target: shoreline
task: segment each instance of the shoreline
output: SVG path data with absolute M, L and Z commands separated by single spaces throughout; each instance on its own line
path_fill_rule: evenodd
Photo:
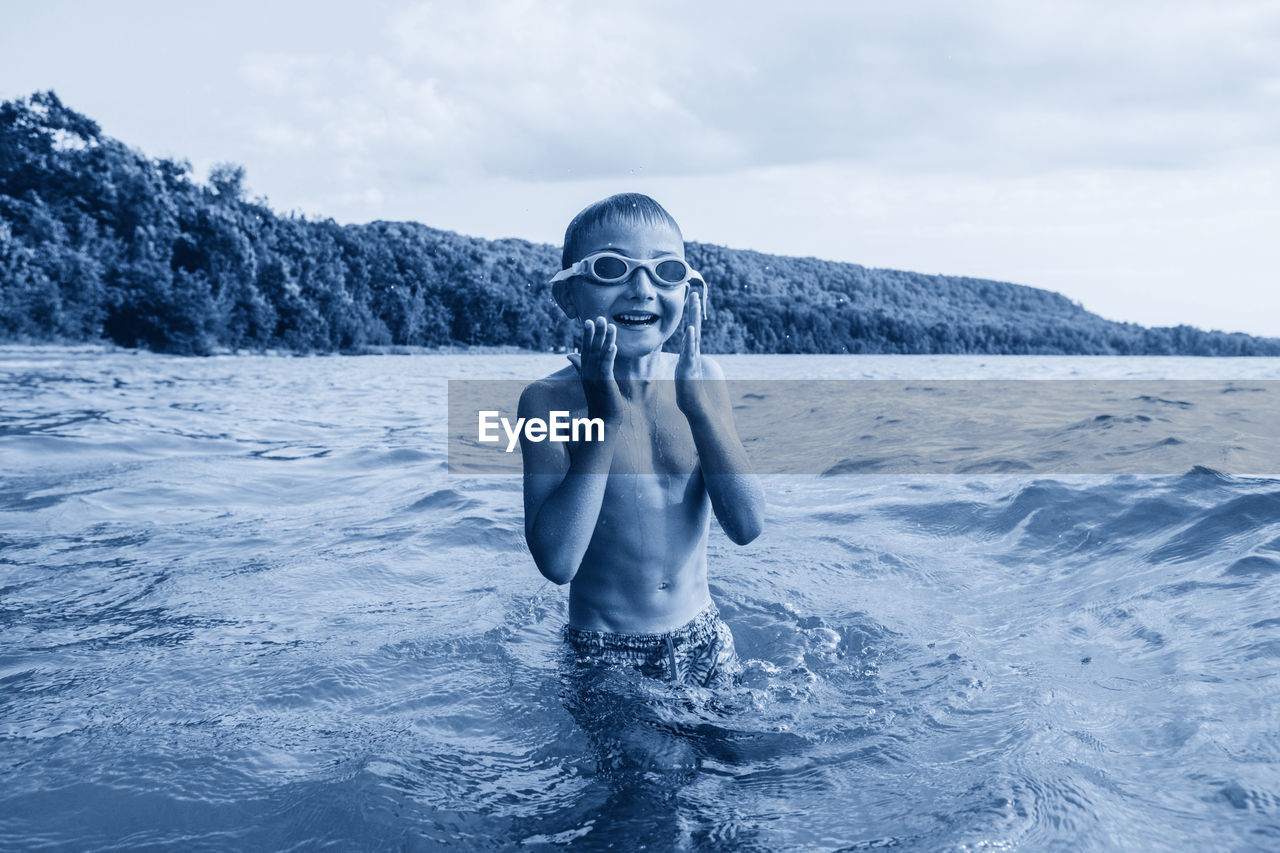
M 528 349 L 512 345 L 477 345 L 453 344 L 430 347 L 410 345 L 370 345 L 354 349 L 304 352 L 272 348 L 259 350 L 219 347 L 204 355 L 159 352 L 139 347 L 126 347 L 110 341 L 58 341 L 0 340 L 0 353 L 17 350 L 52 350 L 126 354 L 137 355 L 142 354 L 189 359 L 261 356 L 285 358 L 318 358 L 339 356 L 526 355 L 567 355 L 570 349 L 540 350 Z M 735 353 L 707 352 L 710 356 L 803 357 L 891 357 L 914 358 L 928 357 L 1001 358 L 1099 358 L 1126 359 L 1202 359 L 1208 361 L 1240 359 L 1255 360 L 1280 359 L 1279 355 L 1128 354 L 1100 353 L 1011 353 L 989 352 L 937 353 Z

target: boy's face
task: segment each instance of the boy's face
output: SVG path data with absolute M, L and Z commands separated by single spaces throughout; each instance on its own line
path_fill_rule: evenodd
M 628 279 L 616 284 L 599 284 L 582 275 L 573 279 L 568 298 L 572 305 L 561 304 L 570 315 L 585 320 L 601 316 L 617 327 L 616 343 L 620 357 L 635 357 L 660 350 L 663 344 L 679 327 L 690 285 L 683 284 L 673 288 L 658 286 L 645 268 L 637 267 Z M 668 225 L 651 225 L 619 222 L 602 224 L 585 233 L 583 258 L 606 249 L 636 260 L 672 256 L 684 259 L 684 246 L 680 235 Z

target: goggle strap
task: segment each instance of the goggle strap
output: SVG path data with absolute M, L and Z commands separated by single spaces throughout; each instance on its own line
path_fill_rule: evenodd
M 570 267 L 565 269 L 554 275 L 550 282 L 553 284 L 566 279 L 570 278 L 583 272 L 582 265 L 582 261 Z

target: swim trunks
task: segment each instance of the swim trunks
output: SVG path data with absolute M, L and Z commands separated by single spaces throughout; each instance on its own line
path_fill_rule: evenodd
M 648 634 L 633 634 L 585 630 L 565 625 L 564 640 L 579 665 L 599 664 L 631 667 L 652 678 L 707 687 L 728 683 L 741 671 L 731 632 L 712 602 L 686 625 L 668 632 Z

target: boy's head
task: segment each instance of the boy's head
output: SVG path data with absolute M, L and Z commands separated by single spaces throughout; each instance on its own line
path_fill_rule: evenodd
M 662 206 L 646 195 L 630 193 L 615 195 L 588 206 L 572 220 L 566 231 L 562 260 L 563 272 L 553 280 L 553 297 L 569 318 L 584 320 L 602 316 L 617 327 L 618 354 L 627 357 L 656 351 L 679 327 L 689 289 L 698 289 L 705 311 L 706 283 L 684 262 L 684 242 L 677 222 Z M 581 267 L 582 260 L 591 258 L 591 269 L 565 274 Z
M 587 253 L 584 249 L 586 239 L 592 230 L 602 225 L 628 224 L 671 229 L 681 244 L 681 254 L 683 258 L 683 239 L 678 225 L 670 213 L 651 197 L 637 193 L 623 193 L 614 195 L 589 205 L 575 216 L 566 229 L 562 254 L 562 269 L 566 269 L 581 260 Z

